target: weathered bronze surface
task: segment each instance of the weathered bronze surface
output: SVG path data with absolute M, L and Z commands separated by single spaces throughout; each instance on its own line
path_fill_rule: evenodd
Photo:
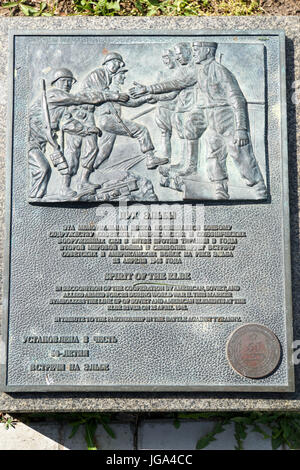
M 236 31 L 217 33 L 212 31 L 100 33 L 24 33 L 12 34 L 10 135 L 8 145 L 7 229 L 5 291 L 5 315 L 6 361 L 1 370 L 3 389 L 7 391 L 193 391 L 293 391 L 293 367 L 291 359 L 291 317 L 285 80 L 284 35 L 277 31 Z M 242 335 L 241 347 L 232 348 L 236 333 L 228 345 L 229 364 L 226 358 L 226 344 L 231 334 L 247 324 L 261 324 L 256 334 L 262 348 L 254 361 L 247 348 L 250 335 Z M 275 334 L 281 345 L 281 360 L 278 359 L 278 343 L 270 341 L 265 332 L 270 330 Z
M 259 378 L 264 377 L 272 373 L 279 363 L 281 350 L 279 341 L 271 330 L 262 325 L 254 324 L 248 324 L 240 327 L 233 332 L 228 341 L 226 348 L 228 360 L 233 369 L 243 376 L 253 378 Z

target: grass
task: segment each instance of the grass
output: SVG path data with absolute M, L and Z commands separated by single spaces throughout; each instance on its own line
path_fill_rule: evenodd
M 18 415 L 19 420 L 29 425 L 33 422 L 37 422 L 68 423 L 71 427 L 70 439 L 77 433 L 79 429 L 83 427 L 87 450 L 97 450 L 96 431 L 98 426 L 113 439 L 117 438 L 110 422 L 126 422 L 134 424 L 135 447 L 137 447 L 138 424 L 141 419 L 157 419 L 159 424 L 164 418 L 173 419 L 173 423 L 176 429 L 180 428 L 182 422 L 194 420 L 199 423 L 206 420 L 213 424 L 211 431 L 197 437 L 193 443 L 191 439 L 191 450 L 194 446 L 199 450 L 206 448 L 209 444 L 216 440 L 218 435 L 222 434 L 228 426 L 233 425 L 236 450 L 243 450 L 245 441 L 248 435 L 253 432 L 261 435 L 263 439 L 270 441 L 273 451 L 280 448 L 287 449 L 300 449 L 300 412 L 293 412 L 203 412 L 195 413 L 127 413 L 125 420 L 122 413 L 115 414 L 111 413 L 59 413 L 49 414 L 45 413 Z M 14 417 L 0 413 L 0 423 L 4 424 L 7 429 L 14 428 L 18 421 Z
M 251 0 L 154 0 L 117 0 L 113 1 L 109 0 L 83 0 L 41 1 L 19 0 L 14 2 L 0 2 L 0 15 L 23 16 L 49 16 L 72 15 L 105 16 L 188 16 L 226 15 L 235 16 L 261 14 L 265 11 L 259 5 L 259 1 Z

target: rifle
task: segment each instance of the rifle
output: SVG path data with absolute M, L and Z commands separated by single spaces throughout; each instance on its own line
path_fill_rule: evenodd
M 143 116 L 144 115 L 145 115 L 151 112 L 156 109 L 155 105 L 154 107 L 148 108 L 142 112 L 139 113 L 130 119 L 134 119 L 133 120 Z
M 53 147 L 54 151 L 50 156 L 50 158 L 53 164 L 58 170 L 63 175 L 69 175 L 69 170 L 67 162 L 61 150 L 59 145 L 53 136 L 50 117 L 49 108 L 47 100 L 46 87 L 46 83 L 44 79 L 42 79 L 42 107 L 44 118 L 46 134 L 47 139 L 50 145 Z
M 109 102 L 111 108 L 113 112 L 113 113 L 126 132 L 129 137 L 133 138 L 134 136 L 134 134 L 130 131 L 121 118 L 114 106 L 112 102 Z

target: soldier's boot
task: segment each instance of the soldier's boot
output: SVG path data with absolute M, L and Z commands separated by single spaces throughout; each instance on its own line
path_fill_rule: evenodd
M 239 168 L 241 175 L 245 180 L 247 185 L 248 186 L 254 189 L 255 193 L 255 199 L 266 199 L 268 195 L 267 189 L 261 171 L 253 153 L 252 146 L 250 146 L 250 153 L 240 154 L 245 157 L 246 154 L 247 160 L 244 161 L 244 164 L 242 164 L 240 156 L 236 161 L 237 165 Z
M 164 187 L 169 187 L 170 183 L 170 181 L 168 177 L 162 176 L 160 180 L 160 185 Z
M 220 181 L 215 181 L 214 184 L 215 195 L 215 199 L 220 200 L 228 200 L 230 196 L 229 197 L 228 188 L 228 182 L 227 180 L 224 180 Z
M 171 177 L 176 176 L 178 171 L 182 170 L 184 166 L 182 162 L 179 163 L 174 165 L 166 165 L 162 167 L 159 167 L 159 171 L 162 176 L 165 177 Z
M 86 191 L 94 191 L 99 188 L 100 188 L 100 185 L 98 184 L 94 184 L 90 182 L 89 183 L 89 179 L 91 172 L 89 169 L 83 168 L 82 171 L 81 179 L 78 185 L 78 188 L 77 188 L 79 192 Z
M 198 162 L 198 139 L 193 139 L 195 140 L 187 140 L 186 143 L 186 156 L 185 154 L 186 160 L 184 166 L 177 171 L 174 172 L 176 176 L 187 176 L 198 173 L 197 172 Z
M 170 160 L 171 158 L 172 147 L 171 146 L 171 132 L 165 131 L 167 132 L 162 132 L 161 137 L 162 144 L 161 149 L 162 155 Z
M 159 158 L 155 156 L 153 151 L 149 151 L 146 155 L 147 156 L 146 161 L 146 165 L 148 169 L 154 169 L 161 165 L 167 164 L 169 161 L 169 159 L 167 157 L 163 158 Z
M 175 172 L 180 170 L 184 167 L 184 163 L 182 161 L 178 163 L 170 166 L 170 171 L 171 171 Z
M 64 197 L 65 198 L 72 198 L 76 196 L 77 194 L 77 192 L 71 189 L 73 188 L 70 187 L 71 181 L 71 177 L 69 174 L 64 176 L 63 177 L 62 183 L 60 191 L 60 196 Z
M 253 188 L 255 191 L 256 195 L 256 199 L 266 199 L 268 194 L 267 191 L 267 189 L 265 185 L 264 181 L 261 180 L 253 186 Z
M 181 150 L 181 157 L 179 163 L 175 164 L 170 167 L 172 171 L 177 171 L 183 169 L 185 166 L 185 155 L 188 155 L 191 150 L 189 148 L 189 141 L 186 139 L 181 139 L 181 146 L 180 144 Z
M 255 200 L 256 199 L 266 199 L 268 194 L 267 191 L 263 178 L 259 169 L 259 178 L 258 182 L 255 182 L 247 180 L 246 181 L 247 186 L 248 186 L 254 189 L 256 194 Z
M 171 158 L 171 150 L 172 152 L 171 145 L 171 133 L 169 132 L 163 132 L 161 135 L 162 142 L 162 146 L 161 151 L 165 158 L 169 158 L 168 159 L 169 162 Z M 172 165 L 168 165 L 164 164 L 164 166 L 159 166 L 159 171 L 162 176 L 166 178 L 169 176 L 170 169 L 172 168 Z
M 176 176 L 177 172 L 183 168 L 184 166 L 184 159 L 181 155 L 181 160 L 180 162 L 176 164 L 166 165 L 162 167 L 159 168 L 159 171 L 162 176 L 166 178 L 172 177 Z M 186 141 L 184 140 L 181 141 L 183 142 L 182 149 L 182 154 L 185 155 L 186 153 L 186 149 L 185 145 Z

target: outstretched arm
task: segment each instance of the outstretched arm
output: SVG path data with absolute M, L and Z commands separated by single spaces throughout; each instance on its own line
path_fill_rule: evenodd
M 128 94 L 108 91 L 95 92 L 89 91 L 84 92 L 73 95 L 69 93 L 61 91 L 60 93 L 49 93 L 48 98 L 48 103 L 55 106 L 67 106 L 80 105 L 85 104 L 96 105 L 104 103 L 108 101 L 117 101 L 122 103 L 127 101 L 129 98 Z
M 234 143 L 240 147 L 247 145 L 249 142 L 248 132 L 249 128 L 248 123 L 247 102 L 234 75 L 228 70 L 223 71 L 224 76 L 223 79 L 223 83 L 226 84 L 226 92 L 228 101 L 231 105 L 234 112 L 235 118 L 235 128 Z
M 104 90 L 106 91 L 98 92 L 93 91 L 95 92 L 89 91 L 91 92 L 85 92 L 80 95 L 79 98 L 82 102 L 81 104 L 85 104 L 100 105 L 106 102 L 111 101 L 123 103 L 127 102 L 130 96 L 125 93 L 115 92 L 108 90 Z
M 171 92 L 162 94 L 156 96 L 157 101 L 170 101 L 174 99 L 178 96 L 179 92 L 180 91 L 175 91 Z
M 52 105 L 57 107 L 60 106 L 68 106 L 86 104 L 94 104 L 93 99 L 89 96 L 84 94 L 80 94 L 74 95 L 70 93 L 62 91 L 61 89 L 59 92 L 56 89 L 54 93 L 50 91 L 47 95 L 47 99 L 48 103 Z
M 134 99 L 130 97 L 128 101 L 120 103 L 121 104 L 124 106 L 129 107 L 138 107 L 146 103 L 156 103 L 157 99 L 150 95 L 144 95 L 144 96 Z
M 142 85 L 134 81 L 134 85 L 129 91 L 131 97 L 137 98 L 147 93 L 152 94 L 159 94 L 166 93 L 174 91 L 179 91 L 183 89 L 193 85 L 197 83 L 197 79 L 196 74 L 192 75 L 189 75 L 181 79 L 177 79 L 166 81 L 151 85 L 147 86 Z

